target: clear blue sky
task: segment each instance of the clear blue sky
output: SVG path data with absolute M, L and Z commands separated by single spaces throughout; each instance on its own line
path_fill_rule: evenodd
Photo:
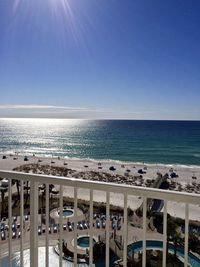
M 200 119 L 200 0 L 169 0 L 165 1 L 157 0 L 30 0 L 0 0 L 0 117 L 50 117 L 73 118 L 118 118 L 141 119 Z

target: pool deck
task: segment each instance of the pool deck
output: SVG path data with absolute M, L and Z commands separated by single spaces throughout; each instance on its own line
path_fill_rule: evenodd
M 128 231 L 128 244 L 135 242 L 142 239 L 143 233 L 142 226 L 142 218 L 139 218 L 136 214 L 129 218 Z M 99 239 L 105 243 L 106 232 L 105 228 L 102 228 L 102 223 L 100 228 L 96 228 L 96 221 L 101 221 L 100 214 L 98 218 L 93 219 L 93 227 L 90 229 L 82 229 L 84 230 L 77 229 L 77 237 L 85 235 L 93 235 L 98 242 Z M 69 231 L 67 227 L 67 229 L 62 231 L 62 238 L 67 244 L 68 250 L 74 253 L 74 249 L 73 242 L 75 235 L 74 231 Z M 120 258 L 122 258 L 123 250 L 118 249 L 117 245 L 113 238 L 114 234 L 114 230 L 112 228 L 112 222 L 113 221 L 109 220 L 110 244 L 110 249 Z M 30 215 L 27 221 L 24 221 L 24 230 L 23 249 L 27 249 L 30 248 Z M 163 237 L 161 233 L 160 235 L 156 230 L 154 231 L 149 228 L 149 221 L 147 217 L 147 223 L 146 227 L 147 231 L 146 235 L 147 239 L 156 240 L 162 241 Z M 8 231 L 6 231 L 6 241 L 0 241 L 0 258 L 6 256 L 8 253 Z M 59 236 L 59 229 L 57 233 L 53 233 L 53 230 L 49 235 L 49 246 L 54 246 L 54 247 L 58 244 Z M 20 238 L 18 238 L 18 234 L 21 228 L 17 228 L 17 238 L 12 240 L 12 253 L 16 252 L 20 250 Z M 50 215 L 54 220 L 57 225 L 60 219 L 59 214 L 58 208 L 51 210 Z M 115 230 L 115 233 L 118 239 L 124 234 L 124 228 L 123 217 L 122 216 L 120 221 L 121 229 L 119 230 Z M 46 245 L 46 234 L 42 233 L 41 235 L 38 235 L 38 246 L 42 247 Z M 87 214 L 83 214 L 82 210 L 78 208 L 77 213 L 77 221 L 87 220 L 89 219 Z M 74 222 L 74 215 L 69 217 L 63 218 L 63 224 L 67 224 L 67 222 Z M 77 246 L 77 254 L 84 255 L 86 254 L 86 249 L 88 248 L 82 249 L 84 248 L 79 249 Z M 46 225 L 41 223 L 41 215 L 38 215 L 38 223 L 45 231 Z M 20 217 L 18 215 L 16 224 L 20 224 Z M 8 219 L 3 223 L 8 224 Z
M 77 230 L 77 236 L 88 235 L 93 235 L 97 240 L 100 235 L 101 240 L 105 240 L 105 229 L 93 227 L 92 229 Z M 128 244 L 129 244 L 142 239 L 143 232 L 141 228 L 129 225 L 128 226 Z M 70 251 L 74 252 L 73 242 L 72 241 L 74 238 L 74 231 L 69 232 L 67 229 L 63 233 L 62 238 L 67 242 L 67 246 Z M 30 221 L 25 221 L 24 236 L 23 248 L 26 249 L 30 247 Z M 155 231 L 150 230 L 147 225 L 147 239 L 158 240 L 162 240 L 163 239 L 162 235 Z M 8 247 L 8 233 L 5 241 L 0 241 L 0 247 L 1 257 L 7 255 Z M 53 246 L 57 245 L 59 237 L 59 232 L 57 233 L 53 233 L 49 234 L 49 246 Z M 16 239 L 13 239 L 12 246 L 12 252 L 16 252 L 20 250 L 20 238 L 16 237 Z M 45 246 L 45 240 L 46 234 L 42 232 L 42 235 L 38 236 L 38 246 Z M 87 249 L 77 249 L 77 254 L 84 255 Z M 122 224 L 122 228 L 116 231 L 117 236 L 123 235 L 123 222 Z M 116 246 L 114 247 L 113 239 L 110 240 L 111 249 L 116 253 Z M 114 231 L 111 227 L 111 221 L 110 223 L 110 231 L 114 236 Z M 40 216 L 38 216 L 38 221 L 40 221 Z M 43 225 L 42 228 L 45 229 L 45 225 Z M 21 230 L 17 229 L 17 233 Z M 20 220 L 19 216 L 17 220 Z M 84 220 L 85 218 L 83 214 Z M 94 222 L 95 224 L 95 219 Z

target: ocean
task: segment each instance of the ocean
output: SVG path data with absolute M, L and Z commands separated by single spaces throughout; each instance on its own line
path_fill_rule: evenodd
M 53 119 L 0 119 L 0 153 L 12 153 L 17 152 L 25 155 L 50 156 L 102 160 L 112 160 L 128 162 L 137 162 L 186 165 L 200 165 L 200 121 L 157 121 L 123 120 L 97 120 Z

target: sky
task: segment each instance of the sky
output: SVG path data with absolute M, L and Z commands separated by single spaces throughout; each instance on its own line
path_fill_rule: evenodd
M 200 0 L 169 0 L 165 1 L 157 0 L 80 0 L 0 0 L 0 117 L 73 118 L 96 119 L 161 119 L 200 120 Z

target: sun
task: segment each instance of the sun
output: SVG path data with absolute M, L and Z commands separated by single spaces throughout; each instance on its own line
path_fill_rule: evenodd
M 78 47 L 84 43 L 84 30 L 80 21 L 80 17 L 78 15 L 80 11 L 77 7 L 77 3 L 73 0 L 13 0 L 13 11 L 16 16 L 20 16 L 23 15 L 27 21 L 27 25 L 29 23 L 34 27 L 35 24 L 37 24 L 38 20 L 43 20 L 43 16 L 45 13 L 46 18 L 53 26 L 52 30 L 58 33 L 60 37 L 59 42 L 64 43 L 69 40 L 74 42 L 74 46 Z M 29 14 L 29 17 L 24 15 Z

